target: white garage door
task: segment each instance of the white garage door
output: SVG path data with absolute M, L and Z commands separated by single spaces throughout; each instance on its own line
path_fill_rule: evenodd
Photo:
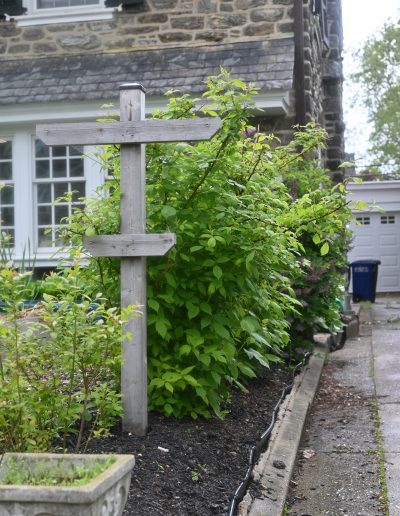
M 366 259 L 376 259 L 381 261 L 378 272 L 377 292 L 400 292 L 400 212 L 393 212 L 391 213 L 372 213 L 357 215 L 356 218 L 360 225 L 351 224 L 351 228 L 354 236 L 352 246 L 353 247 L 349 254 L 349 262 Z

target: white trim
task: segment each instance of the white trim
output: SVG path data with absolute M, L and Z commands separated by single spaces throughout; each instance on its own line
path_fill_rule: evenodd
M 41 122 L 91 121 L 113 115 L 119 116 L 118 109 L 110 106 L 101 110 L 102 105 L 111 104 L 118 105 L 118 100 L 110 102 L 100 101 L 19 104 L 11 106 L 3 106 L 0 112 L 0 135 L 12 137 L 13 141 L 13 177 L 15 192 L 15 263 L 20 263 L 29 241 L 37 267 L 51 267 L 56 265 L 63 256 L 56 248 L 45 248 L 37 249 L 36 220 L 36 212 L 34 196 L 34 151 L 33 144 L 35 132 L 35 124 Z M 256 96 L 256 108 L 261 109 L 268 114 L 286 114 L 289 108 L 289 92 L 284 90 L 262 92 Z M 87 157 L 84 161 L 84 172 L 86 183 L 86 193 L 88 197 L 93 196 L 97 187 L 102 185 L 104 181 L 104 173 L 100 173 L 100 164 L 93 159 Z M 146 113 L 150 114 L 156 108 L 165 108 L 168 100 L 165 96 L 148 97 Z M 85 146 L 85 154 L 90 155 L 95 147 Z
M 12 152 L 14 195 L 14 217 L 15 241 L 13 259 L 17 265 L 21 264 L 24 255 L 26 260 L 35 261 L 35 267 L 49 267 L 56 266 L 61 258 L 65 258 L 58 248 L 37 248 L 37 218 L 35 196 L 34 168 L 35 164 L 34 151 L 34 127 L 30 124 L 15 131 L 0 132 L 1 136 L 6 136 L 12 139 Z M 85 146 L 84 171 L 84 178 L 87 196 L 93 196 L 97 187 L 102 185 L 104 180 L 104 174 L 100 172 L 100 165 L 97 161 L 89 158 L 95 147 Z
M 387 212 L 400 210 L 400 181 L 393 180 L 389 181 L 366 181 L 362 183 L 348 183 L 347 188 L 348 192 L 347 197 L 349 201 L 361 201 L 368 204 L 368 208 L 363 208 L 360 210 L 355 210 L 351 205 L 353 213 L 370 212 L 378 212 L 383 210 Z
M 13 170 L 15 198 L 15 243 L 14 250 L 16 256 L 21 257 L 28 252 L 28 244 L 33 252 L 34 247 L 33 231 L 34 225 L 33 199 L 32 190 L 32 137 L 30 131 L 19 131 L 13 135 Z
M 105 7 L 104 0 L 99 0 L 99 4 L 95 5 L 87 5 L 57 8 L 39 9 L 36 8 L 36 0 L 24 0 L 23 4 L 27 9 L 27 14 L 19 16 L 10 17 L 6 15 L 7 20 L 11 18 L 17 22 L 17 26 L 25 26 L 42 25 L 46 24 L 80 22 L 96 20 L 103 20 L 112 19 L 113 13 L 117 8 L 109 8 Z
M 77 122 L 87 120 L 95 120 L 111 114 L 119 115 L 118 102 L 117 98 L 111 99 L 84 101 L 69 101 L 34 103 L 25 103 L 2 106 L 0 112 L 0 125 L 5 124 L 15 125 L 30 122 L 58 122 L 72 120 Z M 289 112 L 290 104 L 290 91 L 279 89 L 275 90 L 261 92 L 254 97 L 256 109 L 262 109 L 266 115 L 284 115 Z M 165 96 L 146 97 L 146 115 L 150 115 L 155 109 L 163 109 L 166 107 L 168 100 Z M 202 105 L 206 102 L 201 101 L 197 104 Z M 110 106 L 103 109 L 102 106 Z

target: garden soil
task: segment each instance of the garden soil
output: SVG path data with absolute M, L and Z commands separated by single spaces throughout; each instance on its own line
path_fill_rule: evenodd
M 257 443 L 261 435 L 270 425 L 274 408 L 282 394 L 284 386 L 290 384 L 293 378 L 288 368 L 275 367 L 263 378 L 252 381 L 247 387 L 248 393 L 234 391 L 225 419 L 195 420 L 188 419 L 178 420 L 151 413 L 149 417 L 149 429 L 146 437 L 139 437 L 116 430 L 110 438 L 92 441 L 88 453 L 99 453 L 135 454 L 136 464 L 133 471 L 129 496 L 123 516 L 197 516 L 225 515 L 237 488 L 243 479 L 249 466 L 249 454 L 251 447 Z

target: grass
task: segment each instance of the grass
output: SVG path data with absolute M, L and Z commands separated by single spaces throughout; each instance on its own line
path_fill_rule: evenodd
M 54 464 L 48 462 L 34 463 L 29 464 L 26 460 L 19 458 L 9 458 L 5 467 L 6 470 L 0 484 L 7 485 L 46 486 L 78 486 L 87 484 L 103 472 L 115 462 L 116 458 L 112 456 L 103 461 L 96 462 L 87 466 L 76 466 L 64 460 L 61 460 Z
M 377 443 L 377 450 L 376 452 L 378 460 L 378 471 L 380 487 L 380 498 L 381 508 L 383 512 L 384 516 L 389 516 L 389 502 L 388 497 L 386 477 L 385 468 L 385 462 L 383 442 L 381 427 L 381 422 L 380 418 L 379 413 L 378 403 L 375 401 L 372 405 L 373 416 L 374 430 L 375 436 Z

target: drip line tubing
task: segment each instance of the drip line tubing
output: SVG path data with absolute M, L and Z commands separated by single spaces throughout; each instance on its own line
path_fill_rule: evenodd
M 269 426 L 262 434 L 257 444 L 250 449 L 249 458 L 249 465 L 244 478 L 236 490 L 230 504 L 227 516 L 234 516 L 239 504 L 242 500 L 253 478 L 253 470 L 255 465 L 258 461 L 263 450 L 268 442 L 277 418 L 278 411 L 287 394 L 292 390 L 294 383 L 294 379 L 300 368 L 304 366 L 311 353 L 307 352 L 304 356 L 303 360 L 294 367 L 293 374 L 293 379 L 291 383 L 283 387 L 280 397 L 273 410 L 272 415 L 271 422 Z

